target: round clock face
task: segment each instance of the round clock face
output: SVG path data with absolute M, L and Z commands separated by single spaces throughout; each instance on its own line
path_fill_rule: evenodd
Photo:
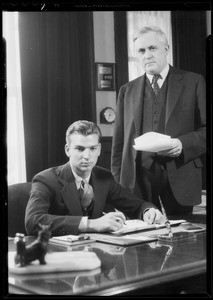
M 111 123 L 113 123 L 115 119 L 115 112 L 113 108 L 108 107 L 107 109 L 106 107 L 103 113 L 104 117 L 106 121 L 106 122 Z

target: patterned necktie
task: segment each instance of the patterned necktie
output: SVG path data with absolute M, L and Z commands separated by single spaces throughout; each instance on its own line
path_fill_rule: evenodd
M 157 96 L 158 91 L 159 93 L 160 88 L 157 82 L 159 78 L 162 78 L 160 74 L 156 74 L 153 76 L 152 83 L 154 92 Z
M 80 192 L 81 200 L 80 198 L 84 214 L 86 214 L 89 207 L 93 199 L 93 197 L 94 195 L 92 186 L 85 181 L 82 180 L 79 191 Z

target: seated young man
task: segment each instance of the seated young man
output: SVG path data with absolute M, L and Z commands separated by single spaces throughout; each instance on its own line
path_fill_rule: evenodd
M 115 181 L 110 171 L 104 168 L 96 166 L 97 161 L 101 151 L 101 132 L 98 126 L 92 122 L 86 121 L 77 121 L 70 125 L 66 132 L 66 137 L 65 152 L 70 160 L 64 165 L 50 168 L 35 175 L 32 181 L 32 187 L 29 200 L 26 208 L 25 221 L 26 229 L 29 235 L 37 235 L 37 223 L 48 224 L 52 222 L 52 235 L 57 236 L 57 235 L 78 234 L 82 232 L 109 232 L 121 229 L 127 217 L 131 219 L 139 218 L 150 224 L 157 222 L 163 222 L 163 217 L 160 211 L 152 204 L 143 200 L 138 198 Z M 112 207 L 113 211 L 106 213 L 106 207 Z

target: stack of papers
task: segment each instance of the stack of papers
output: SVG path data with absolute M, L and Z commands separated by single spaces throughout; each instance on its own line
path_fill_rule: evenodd
M 95 242 L 96 241 L 89 238 L 91 237 L 85 234 L 86 235 L 71 235 L 57 236 L 51 237 L 49 241 L 57 244 L 69 246 L 72 245 L 74 246 L 83 244 Z
M 172 148 L 172 145 L 171 136 L 166 135 L 154 132 L 148 132 L 134 139 L 135 145 L 133 145 L 133 146 L 135 150 L 151 152 L 157 152 L 170 149 Z

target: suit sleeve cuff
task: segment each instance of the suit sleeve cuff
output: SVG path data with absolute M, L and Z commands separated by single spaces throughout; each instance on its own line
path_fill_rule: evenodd
M 87 228 L 88 218 L 86 215 L 84 218 L 83 216 L 79 224 L 79 228 L 78 228 L 80 232 L 86 232 Z

